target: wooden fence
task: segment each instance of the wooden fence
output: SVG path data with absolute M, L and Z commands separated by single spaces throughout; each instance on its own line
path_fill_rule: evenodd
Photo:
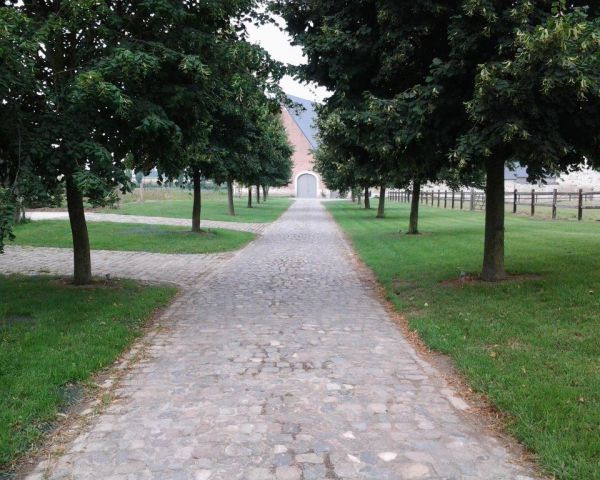
M 584 192 L 581 188 L 576 192 L 558 192 L 557 188 L 552 191 L 537 191 L 533 189 L 529 192 L 515 190 L 511 192 L 505 192 L 505 204 L 511 209 L 512 213 L 522 212 L 524 207 L 531 216 L 536 215 L 536 208 L 549 207 L 552 219 L 557 219 L 557 209 L 577 209 L 577 220 L 582 221 L 584 210 L 600 210 L 600 192 Z M 445 190 L 422 190 L 420 194 L 420 203 L 426 205 L 442 208 L 458 209 L 463 210 L 485 210 L 485 195 L 484 191 L 470 190 L 461 191 Z M 412 194 L 411 190 L 388 190 L 387 199 L 391 201 L 410 203 Z

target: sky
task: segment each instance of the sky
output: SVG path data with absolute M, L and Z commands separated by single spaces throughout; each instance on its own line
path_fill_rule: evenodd
M 287 64 L 298 65 L 306 62 L 301 47 L 291 45 L 291 39 L 286 32 L 282 32 L 276 25 L 270 24 L 258 26 L 246 24 L 250 42 L 259 44 L 269 52 L 274 59 Z M 289 76 L 285 76 L 282 80 L 280 84 L 282 88 L 286 93 L 317 102 L 321 101 L 328 96 L 327 90 L 317 85 L 313 84 L 308 85 L 297 81 Z M 275 17 L 280 26 L 285 26 L 284 20 L 279 17 Z

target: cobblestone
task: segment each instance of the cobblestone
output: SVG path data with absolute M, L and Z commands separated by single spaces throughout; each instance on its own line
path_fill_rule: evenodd
M 150 282 L 172 283 L 177 285 L 190 286 L 197 284 L 204 277 L 226 261 L 232 258 L 235 254 L 231 252 L 208 254 L 162 254 L 142 252 L 131 252 L 92 250 L 91 254 L 93 275 L 98 276 L 110 275 L 111 278 L 128 278 Z M 73 268 L 73 254 L 72 249 L 43 247 L 24 247 L 6 246 L 4 255 L 0 255 L 0 272 L 5 274 L 18 273 L 27 275 L 50 274 L 72 276 Z
M 109 222 L 139 224 L 147 224 L 191 227 L 191 219 L 185 219 L 162 217 L 144 216 L 102 213 L 86 212 L 86 220 L 93 222 Z M 247 223 L 206 220 L 201 219 L 201 228 L 217 228 L 241 231 L 245 231 L 257 234 L 262 234 L 269 225 L 268 223 Z M 27 217 L 33 220 L 68 220 L 68 212 L 27 212 Z
M 299 199 L 262 237 L 213 272 L 209 280 L 191 285 L 161 318 L 170 328 L 152 338 L 148 357 L 139 362 L 117 388 L 114 401 L 46 471 L 48 478 L 175 479 L 223 480 L 364 479 L 389 480 L 418 479 L 526 479 L 534 477 L 495 436 L 468 418 L 455 394 L 437 370 L 420 358 L 398 329 L 371 287 L 361 280 L 353 262 L 351 250 L 320 202 Z M 33 475 L 44 471 L 42 464 Z

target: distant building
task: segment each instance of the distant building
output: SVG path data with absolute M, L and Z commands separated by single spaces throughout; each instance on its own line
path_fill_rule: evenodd
M 295 103 L 302 105 L 303 109 L 299 110 L 286 107 L 282 107 L 282 121 L 294 151 L 292 158 L 293 166 L 292 180 L 286 190 L 290 195 L 302 198 L 315 198 L 325 196 L 329 193 L 318 173 L 314 171 L 314 152 L 317 147 L 317 133 L 314 124 L 316 114 L 313 102 L 297 97 L 289 95 L 290 99 Z
M 505 181 L 505 185 L 508 187 L 513 186 L 517 189 L 519 186 L 534 185 L 555 185 L 557 182 L 557 177 L 551 176 L 545 178 L 545 183 L 543 182 L 530 183 L 528 180 L 528 175 L 526 167 L 517 166 L 513 168 L 505 167 L 504 177 Z

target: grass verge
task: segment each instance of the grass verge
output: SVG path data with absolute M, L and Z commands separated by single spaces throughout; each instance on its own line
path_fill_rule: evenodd
M 481 213 L 453 211 L 423 207 L 421 213 L 421 229 L 425 234 L 417 236 L 398 234 L 399 229 L 406 230 L 409 212 L 406 205 L 390 204 L 385 220 L 374 219 L 375 212 L 362 210 L 346 201 L 325 204 L 342 228 L 347 233 L 364 262 L 372 269 L 398 311 L 406 315 L 410 325 L 431 349 L 450 355 L 475 390 L 485 393 L 491 402 L 508 416 L 508 430 L 536 453 L 540 464 L 547 472 L 561 479 L 600 480 L 600 225 L 555 222 L 509 217 L 506 226 L 507 267 L 511 274 L 524 275 L 522 279 L 493 285 L 443 281 L 460 278 L 461 273 L 477 273 L 481 267 L 484 218 Z
M 80 397 L 83 383 L 94 373 L 111 364 L 142 330 L 144 325 L 157 309 L 169 303 L 177 290 L 171 286 L 144 286 L 131 281 L 121 281 L 110 286 L 98 286 L 90 288 L 77 288 L 50 277 L 0 276 L 0 395 L 0 472 L 21 454 L 25 453 L 48 431 L 61 408 Z
M 288 197 L 270 197 L 267 202 L 262 202 L 258 204 L 254 204 L 253 208 L 247 208 L 245 198 L 235 198 L 236 216 L 229 216 L 227 208 L 227 194 L 211 193 L 203 195 L 202 202 L 202 219 L 208 220 L 253 223 L 267 223 L 275 221 L 294 201 Z M 189 198 L 168 200 L 147 200 L 143 202 L 132 202 L 122 203 L 119 209 L 105 209 L 103 213 L 114 213 L 130 215 L 152 216 L 191 219 L 192 209 L 192 198 L 190 194 Z
M 220 252 L 239 249 L 255 238 L 253 233 L 221 229 L 210 229 L 198 234 L 193 233 L 186 227 L 181 227 L 141 224 L 123 224 L 108 222 L 88 222 L 88 230 L 92 249 L 131 251 L 141 251 L 159 253 L 192 253 L 196 254 Z M 17 226 L 14 230 L 16 237 L 14 244 L 19 245 L 72 248 L 72 240 L 69 222 L 62 220 L 49 220 L 32 222 Z

